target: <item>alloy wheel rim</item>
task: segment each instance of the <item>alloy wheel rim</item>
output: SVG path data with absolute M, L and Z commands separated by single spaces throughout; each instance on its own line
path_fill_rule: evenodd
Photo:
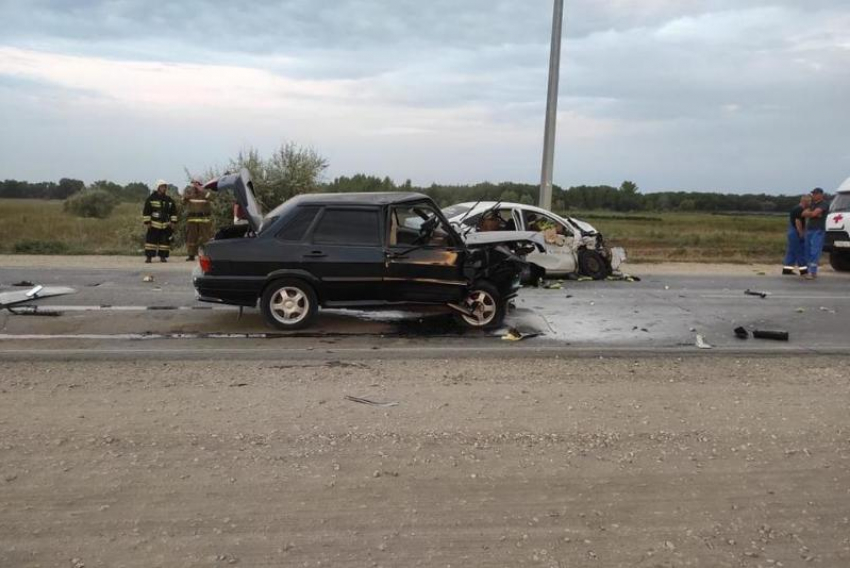
M 494 297 L 487 292 L 482 290 L 477 290 L 470 293 L 467 298 L 466 303 L 467 307 L 472 311 L 472 315 L 463 314 L 462 316 L 465 321 L 472 326 L 477 327 L 482 327 L 487 325 L 492 322 L 496 315 L 497 311 L 497 307 Z
M 285 287 L 280 289 L 272 296 L 271 305 L 271 313 L 276 320 L 285 325 L 294 325 L 299 323 L 305 319 L 309 313 L 310 305 L 309 299 L 303 291 L 294 287 Z

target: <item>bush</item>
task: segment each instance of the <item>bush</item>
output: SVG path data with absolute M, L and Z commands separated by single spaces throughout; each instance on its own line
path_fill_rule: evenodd
M 17 254 L 51 255 L 56 254 L 66 254 L 70 251 L 67 244 L 59 241 L 49 240 L 23 240 L 15 243 L 13 247 L 13 252 Z
M 102 190 L 86 190 L 72 196 L 65 200 L 63 207 L 65 211 L 78 217 L 104 219 L 108 217 L 117 205 L 118 201 L 114 196 L 107 192 Z

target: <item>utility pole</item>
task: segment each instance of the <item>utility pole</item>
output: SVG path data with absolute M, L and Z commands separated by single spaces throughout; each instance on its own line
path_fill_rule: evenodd
M 553 26 L 550 61 L 547 106 L 544 139 L 544 146 L 541 181 L 539 197 L 539 206 L 550 211 L 552 207 L 554 160 L 554 155 L 556 132 L 561 50 L 563 21 L 564 0 L 554 0 Z

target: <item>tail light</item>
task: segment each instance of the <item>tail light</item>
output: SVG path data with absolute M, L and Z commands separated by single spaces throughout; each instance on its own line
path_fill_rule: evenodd
M 203 254 L 199 256 L 199 262 L 201 270 L 205 274 L 209 274 L 212 269 L 212 263 L 211 259 L 207 256 Z

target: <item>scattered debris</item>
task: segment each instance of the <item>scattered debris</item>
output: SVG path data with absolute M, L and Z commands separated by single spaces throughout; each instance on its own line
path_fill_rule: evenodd
M 805 308 L 804 308 L 801 307 L 796 309 L 796 312 L 801 314 L 806 312 Z
M 502 340 L 507 341 L 514 341 L 512 342 L 520 341 L 537 337 L 542 335 L 542 332 L 532 332 L 526 333 L 522 332 L 516 328 L 512 327 L 508 329 L 508 331 L 502 338 Z
M 155 281 L 155 279 L 153 275 L 149 274 L 146 274 L 142 279 L 143 282 L 147 283 L 151 283 Z
M 780 341 L 789 341 L 789 332 L 785 331 L 757 330 L 753 330 L 753 337 L 759 339 L 764 339 Z
M 744 292 L 744 294 L 750 296 L 756 296 L 765 299 L 770 294 L 767 292 L 748 289 Z
M 398 406 L 400 402 L 378 402 L 363 398 L 355 397 L 347 395 L 343 399 L 353 402 L 366 405 L 384 408 L 388 408 Z
M 562 283 L 562 281 L 548 281 L 544 283 L 543 287 L 544 289 L 559 290 L 563 288 Z
M 619 281 L 636 282 L 640 282 L 642 278 L 624 273 L 614 273 L 605 279 L 611 281 Z
M 734 332 L 737 338 L 740 339 L 745 340 L 749 339 L 749 333 L 747 329 L 742 326 L 740 327 L 735 328 Z
M 18 287 L 31 287 L 35 286 L 32 282 L 24 280 L 14 284 L 11 286 Z
M 713 349 L 713 346 L 707 343 L 704 338 L 703 336 L 698 334 L 696 337 L 696 341 L 695 344 L 697 348 L 702 349 Z
M 823 306 L 819 308 L 820 311 L 829 313 L 833 315 L 837 314 L 837 312 L 836 310 L 825 307 L 824 308 Z
M 361 363 L 356 363 L 341 361 L 329 361 L 322 366 L 329 368 L 350 368 L 365 369 L 369 369 L 369 366 Z

